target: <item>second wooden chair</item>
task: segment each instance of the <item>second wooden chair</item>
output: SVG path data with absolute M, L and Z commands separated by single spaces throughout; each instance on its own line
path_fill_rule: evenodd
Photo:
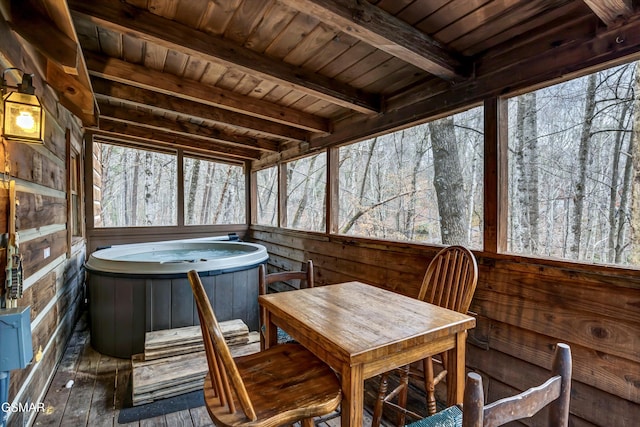
M 476 287 L 478 275 L 477 263 L 475 257 L 467 248 L 460 246 L 449 246 L 439 251 L 430 263 L 425 274 L 419 293 L 418 298 L 430 303 L 466 314 L 471 303 Z M 381 421 L 384 404 L 393 407 L 398 413 L 396 420 L 398 426 L 404 425 L 406 414 L 418 419 L 420 415 L 406 409 L 409 379 L 410 376 L 417 377 L 424 382 L 426 393 L 427 414 L 434 414 L 436 410 L 435 387 L 446 375 L 446 353 L 442 353 L 439 360 L 429 357 L 425 358 L 422 362 L 422 371 L 415 369 L 408 365 L 394 371 L 399 377 L 399 385 L 387 395 L 389 372 L 382 375 L 377 399 L 374 405 L 374 411 L 372 423 L 372 427 L 378 427 Z M 434 375 L 433 361 L 442 362 L 443 369 L 438 375 Z
M 277 283 L 285 283 L 293 289 L 310 288 L 314 287 L 314 269 L 312 260 L 308 260 L 305 264 L 305 269 L 298 271 L 284 271 L 267 274 L 265 264 L 259 265 L 259 295 L 265 295 L 269 290 L 269 285 Z M 260 313 L 260 339 L 261 349 L 265 349 L 264 324 L 264 314 L 261 308 Z M 292 338 L 278 327 L 278 343 L 292 342 Z

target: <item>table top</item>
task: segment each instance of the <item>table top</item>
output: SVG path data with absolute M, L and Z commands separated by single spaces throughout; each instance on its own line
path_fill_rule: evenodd
M 259 296 L 259 303 L 270 312 L 274 322 L 289 332 L 296 339 L 296 335 L 317 340 L 319 346 L 332 349 L 342 354 L 341 359 L 347 359 L 354 363 L 366 363 L 368 359 L 403 351 L 407 348 L 416 346 L 445 337 L 451 336 L 475 326 L 475 318 L 384 289 L 358 282 L 348 282 L 337 284 Z

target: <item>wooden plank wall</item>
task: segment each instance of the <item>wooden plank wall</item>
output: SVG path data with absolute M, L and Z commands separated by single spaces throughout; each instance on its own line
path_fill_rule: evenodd
M 67 201 L 67 133 L 70 145 L 79 153 L 83 153 L 83 136 L 79 120 L 60 105 L 55 95 L 44 82 L 38 72 L 39 67 L 32 62 L 20 42 L 4 20 L 0 18 L 0 68 L 19 67 L 29 73 L 35 73 L 34 82 L 36 93 L 45 107 L 45 146 L 6 141 L 2 145 L 2 173 L 0 188 L 0 220 L 3 225 L 2 233 L 7 232 L 8 194 L 7 183 L 10 178 L 16 182 L 16 195 L 19 202 L 16 212 L 20 251 L 23 255 L 24 294 L 18 305 L 31 307 L 31 329 L 34 358 L 28 367 L 10 372 L 9 402 L 25 404 L 41 402 L 83 306 L 85 239 L 73 239 L 73 246 L 69 248 Z M 10 412 L 8 426 L 24 426 L 33 421 L 36 411 L 28 412 Z M 6 266 L 6 249 L 1 249 L 0 254 L 2 266 Z
M 489 402 L 540 383 L 548 374 L 553 345 L 561 341 L 570 344 L 573 355 L 573 379 L 571 410 L 571 426 L 635 426 L 640 418 L 640 278 L 637 271 L 475 252 L 479 265 L 479 283 L 471 308 L 478 316 L 478 326 L 469 334 L 467 368 L 482 373 Z M 428 263 L 439 249 L 434 247 L 301 232 L 253 225 L 250 234 L 251 240 L 265 245 L 270 253 L 269 269 L 300 269 L 304 260 L 313 259 L 317 284 L 322 285 L 350 280 L 359 280 L 412 296 L 416 295 Z M 545 427 L 545 421 L 536 416 L 527 425 Z

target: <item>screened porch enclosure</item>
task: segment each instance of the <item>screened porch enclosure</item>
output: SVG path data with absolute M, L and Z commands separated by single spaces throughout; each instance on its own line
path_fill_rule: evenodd
M 35 92 L 44 107 L 46 125 L 43 144 L 28 144 L 2 137 L 6 180 L 15 182 L 16 235 L 23 258 L 24 291 L 18 307 L 29 307 L 35 362 L 11 372 L 10 402 L 41 402 L 59 371 L 69 367 L 65 350 L 87 305 L 85 263 L 97 249 L 122 244 L 228 236 L 267 247 L 267 271 L 296 270 L 313 260 L 316 288 L 355 280 L 415 299 L 429 263 L 443 246 L 466 245 L 478 259 L 479 279 L 470 310 L 476 322 L 466 341 L 466 370 L 481 374 L 488 402 L 523 390 L 547 377 L 553 347 L 560 341 L 571 345 L 573 367 L 570 424 L 576 426 L 635 426 L 640 418 L 640 87 L 640 4 L 635 0 L 539 0 L 533 1 L 389 0 L 121 0 L 7 0 L 0 3 L 0 63 L 8 92 L 17 91 L 23 73 L 32 74 Z M 36 413 L 10 413 L 8 426 L 33 425 Z M 2 216 L 11 216 L 11 192 L 4 190 Z M 115 410 L 100 421 L 117 426 Z M 444 387 L 436 388 L 439 403 L 445 402 Z M 536 417 L 523 425 L 542 426 L 544 421 Z

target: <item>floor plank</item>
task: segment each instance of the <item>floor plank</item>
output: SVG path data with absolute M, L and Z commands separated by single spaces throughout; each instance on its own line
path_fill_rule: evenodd
M 192 419 L 189 410 L 184 410 L 176 412 L 165 415 L 166 421 L 169 426 L 176 427 L 193 427 Z
M 194 427 L 209 427 L 214 426 L 206 408 L 203 406 L 197 408 L 191 409 L 190 412 L 193 424 Z

